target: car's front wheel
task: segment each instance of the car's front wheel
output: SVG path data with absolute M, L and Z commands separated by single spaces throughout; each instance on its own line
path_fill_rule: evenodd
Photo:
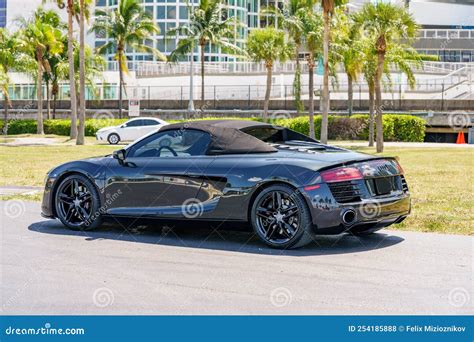
M 265 189 L 258 195 L 253 203 L 251 213 L 251 222 L 254 230 L 261 240 L 269 246 L 275 248 L 288 249 L 301 247 L 311 242 L 313 235 L 313 230 L 310 212 L 302 195 L 289 186 L 283 185 L 274 185 Z
M 97 189 L 89 179 L 82 175 L 75 174 L 65 178 L 59 185 L 55 195 L 55 203 L 56 215 L 63 224 L 69 228 L 75 230 L 93 230 L 101 224 L 100 210 L 100 198 Z
M 119 135 L 115 133 L 112 133 L 108 135 L 107 140 L 109 143 L 110 144 L 114 145 L 119 143 L 120 141 L 121 140 Z

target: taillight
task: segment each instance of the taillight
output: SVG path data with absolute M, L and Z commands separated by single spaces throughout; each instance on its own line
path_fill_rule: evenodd
M 404 171 L 400 164 L 399 165 L 398 161 L 396 161 L 397 168 L 400 174 L 404 174 Z
M 329 183 L 330 182 L 334 182 L 347 181 L 352 180 L 363 179 L 361 172 L 357 168 L 351 167 L 343 167 L 325 171 L 321 172 L 321 176 L 324 181 Z

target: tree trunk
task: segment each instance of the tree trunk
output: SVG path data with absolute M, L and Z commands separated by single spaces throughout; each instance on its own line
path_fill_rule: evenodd
M 122 48 L 119 47 L 118 52 L 118 56 L 119 76 L 119 116 L 120 120 L 122 118 L 123 108 L 123 69 L 124 67 L 122 62 L 123 60 L 123 52 Z
M 329 52 L 330 30 L 330 15 L 327 11 L 323 11 L 324 24 L 323 47 L 323 60 L 324 68 L 323 83 L 323 87 L 321 97 L 321 107 L 322 115 L 321 128 L 321 132 L 320 139 L 323 144 L 327 144 L 328 134 L 328 125 L 329 99 Z
M 310 56 L 311 60 L 308 61 L 309 83 L 309 131 L 310 137 L 314 139 L 315 138 L 314 121 L 314 63 L 313 58 L 314 57 Z
M 297 44 L 295 50 L 296 62 L 295 75 L 293 85 L 295 101 L 297 112 L 299 115 L 304 109 L 304 107 L 301 98 L 301 66 L 300 61 L 298 56 L 300 44 Z
M 268 113 L 270 96 L 271 92 L 272 82 L 272 63 L 267 63 L 266 65 L 267 71 L 266 90 L 265 94 L 264 109 L 263 118 L 264 122 L 268 122 Z
M 75 140 L 77 137 L 77 105 L 76 90 L 75 81 L 74 58 L 74 53 L 73 40 L 74 42 L 73 33 L 73 17 L 72 13 L 73 9 L 73 0 L 68 0 L 68 48 L 69 72 L 70 98 L 71 121 L 70 138 Z
M 79 104 L 79 126 L 77 138 L 76 145 L 84 145 L 85 125 L 85 66 L 85 34 L 84 30 L 85 18 L 85 7 L 84 0 L 80 0 L 80 40 L 79 63 L 80 70 L 79 81 L 79 91 L 80 95 Z
M 375 93 L 374 86 L 374 82 L 370 80 L 369 85 L 369 147 L 375 146 L 374 145 L 374 111 L 375 107 L 374 100 L 374 91 Z
M 37 71 L 37 108 L 37 134 L 44 135 L 43 122 L 43 112 L 42 114 L 43 106 L 43 91 L 42 76 L 43 72 L 42 68 L 43 58 L 42 53 L 42 49 L 38 48 L 37 49 Z
M 348 80 L 348 114 L 350 117 L 353 113 L 353 80 L 351 76 L 352 75 L 347 74 Z
M 200 106 L 201 110 L 201 117 L 203 114 L 203 112 L 202 112 L 205 108 L 205 83 L 204 79 L 205 75 L 205 69 L 204 52 L 205 44 L 200 43 L 201 61 L 201 102 Z
M 56 115 L 57 99 L 57 94 L 55 93 L 53 93 L 53 100 L 52 117 L 54 119 L 56 119 Z
M 47 105 L 47 119 L 51 119 L 51 111 L 50 94 L 50 85 L 49 81 L 46 81 L 46 91 L 47 101 L 46 99 Z
M 382 153 L 384 148 L 383 143 L 383 136 L 382 103 L 381 80 L 382 77 L 384 62 L 384 54 L 379 52 L 378 55 L 378 61 L 376 77 L 375 84 L 375 92 L 376 126 L 376 149 L 377 153 Z
M 8 94 L 4 94 L 4 121 L 3 134 L 6 136 L 8 133 L 8 111 L 10 104 L 9 97 L 8 99 Z

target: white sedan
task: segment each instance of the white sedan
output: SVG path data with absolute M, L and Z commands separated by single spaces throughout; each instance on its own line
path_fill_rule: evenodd
M 138 117 L 130 120 L 118 126 L 106 127 L 101 129 L 96 132 L 96 139 L 100 141 L 106 141 L 110 144 L 117 144 L 121 141 L 133 141 L 146 135 L 167 124 L 167 122 L 156 118 L 148 117 Z

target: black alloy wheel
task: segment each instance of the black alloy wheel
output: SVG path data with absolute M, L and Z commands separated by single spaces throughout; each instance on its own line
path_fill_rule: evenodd
M 261 240 L 271 247 L 286 249 L 287 248 L 295 248 L 303 246 L 307 244 L 311 241 L 313 234 L 311 220 L 311 216 L 304 199 L 301 195 L 292 188 L 286 185 L 274 185 L 265 189 L 258 195 L 253 204 L 251 216 L 253 228 Z
M 101 221 L 99 212 L 100 200 L 97 190 L 91 181 L 84 176 L 80 175 L 71 175 L 63 180 L 60 184 L 56 192 L 55 199 L 55 207 L 57 216 L 64 225 L 73 230 L 91 230 L 100 225 Z

